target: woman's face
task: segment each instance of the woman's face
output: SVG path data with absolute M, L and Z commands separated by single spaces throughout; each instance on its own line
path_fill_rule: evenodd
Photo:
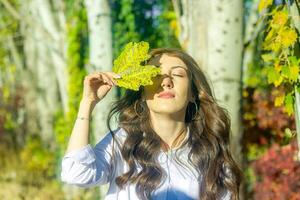
M 158 57 L 156 61 L 153 61 L 156 66 L 160 66 L 161 70 L 161 74 L 153 78 L 153 85 L 148 85 L 144 87 L 144 91 L 143 96 L 146 100 L 147 105 L 151 114 L 151 112 L 163 114 L 174 114 L 185 117 L 185 112 L 189 101 L 193 101 L 191 93 L 190 81 L 190 77 L 188 69 L 185 63 L 179 58 L 173 56 L 169 56 L 166 54 L 161 55 L 163 56 Z M 174 96 L 159 96 L 163 92 L 169 92 Z

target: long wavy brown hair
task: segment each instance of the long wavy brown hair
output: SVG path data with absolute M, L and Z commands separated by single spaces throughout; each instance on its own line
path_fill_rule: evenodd
M 164 54 L 177 57 L 183 61 L 191 72 L 190 82 L 192 90 L 198 110 L 195 109 L 195 104 L 189 103 L 186 110 L 185 121 L 190 131 L 190 135 L 185 144 L 189 146 L 188 160 L 202 176 L 201 185 L 199 182 L 199 199 L 204 200 L 215 200 L 226 190 L 231 193 L 231 199 L 235 200 L 239 199 L 239 188 L 243 175 L 239 167 L 233 159 L 229 150 L 230 118 L 226 109 L 222 108 L 217 104 L 205 75 L 193 58 L 181 50 L 164 48 L 153 49 L 150 53 L 151 57 L 148 62 L 155 57 Z M 128 183 L 136 183 L 136 191 L 140 199 L 151 199 L 151 194 L 166 176 L 163 170 L 156 159 L 160 152 L 163 142 L 157 133 L 151 128 L 149 116 L 149 110 L 146 104 L 142 99 L 142 93 L 145 87 L 140 87 L 140 91 L 127 90 L 123 96 L 117 101 L 113 105 L 108 115 L 107 121 L 107 125 L 115 141 L 114 135 L 110 125 L 111 118 L 118 113 L 118 124 L 127 132 L 127 136 L 122 146 L 120 146 L 121 152 L 123 158 L 129 166 L 129 170 L 115 179 L 116 183 L 121 189 Z M 139 164 L 142 170 L 138 171 L 136 166 Z

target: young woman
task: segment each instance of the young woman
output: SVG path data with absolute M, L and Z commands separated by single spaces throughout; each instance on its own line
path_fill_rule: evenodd
M 83 97 L 81 101 L 77 119 L 70 138 L 67 151 L 62 161 L 62 180 L 67 183 L 85 187 L 109 183 L 109 188 L 105 200 L 119 200 L 152 199 L 158 200 L 177 199 L 181 200 L 190 199 L 212 200 L 219 199 L 238 199 L 242 173 L 233 159 L 229 151 L 230 120 L 226 110 L 217 104 L 204 74 L 197 65 L 193 58 L 178 49 L 155 49 L 150 52 L 151 58 L 144 64 L 150 64 L 161 68 L 161 73 L 153 79 L 153 85 L 144 86 L 138 91 L 127 90 L 124 96 L 118 101 L 114 105 L 108 116 L 107 123 L 109 131 L 104 138 L 93 147 L 88 143 L 89 133 L 89 118 L 94 107 L 111 89 L 116 83 L 115 79 L 120 78 L 117 74 L 110 72 L 97 72 L 89 75 L 84 79 Z M 110 120 L 114 114 L 118 114 L 118 127 L 115 131 L 110 129 Z

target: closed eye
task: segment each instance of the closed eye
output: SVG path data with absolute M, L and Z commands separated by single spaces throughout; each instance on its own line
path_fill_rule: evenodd
M 174 76 L 183 77 L 183 75 L 175 74 L 173 74 Z

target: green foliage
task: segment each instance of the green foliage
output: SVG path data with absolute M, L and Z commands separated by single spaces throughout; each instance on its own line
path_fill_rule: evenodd
M 16 130 L 16 129 L 18 125 L 14 120 L 13 113 L 7 113 L 3 116 L 5 117 L 4 122 L 5 122 L 4 125 L 4 129 L 7 131 L 12 131 Z
M 269 91 L 262 89 L 247 89 L 243 95 L 244 99 L 243 104 L 244 134 L 244 139 L 247 140 L 249 136 L 252 142 L 254 139 L 258 141 L 263 140 L 262 144 L 269 144 L 274 142 L 278 143 L 282 145 L 287 144 L 292 138 L 288 132 L 287 127 L 289 127 L 292 133 L 295 128 L 295 120 L 292 116 L 288 116 L 285 111 L 285 107 L 274 107 L 274 104 L 276 104 L 277 96 L 282 96 L 282 103 L 284 103 L 285 97 L 285 90 L 282 85 L 278 88 L 273 88 Z M 261 137 L 265 137 L 268 139 L 261 139 Z M 259 145 L 260 148 L 264 145 Z M 292 99 L 291 97 L 286 99 Z
M 295 132 L 296 126 L 293 114 L 294 96 L 295 95 L 292 91 L 295 86 L 299 88 L 299 80 L 297 80 L 299 73 L 299 59 L 297 59 L 297 46 L 299 41 L 295 40 L 294 28 L 288 10 L 285 6 L 274 6 L 272 0 L 261 0 L 258 9 L 261 15 L 254 27 L 257 33 L 250 42 L 253 49 L 252 61 L 247 67 L 246 75 L 248 76 L 246 83 L 246 88 L 243 92 L 243 128 L 244 126 L 243 144 L 245 147 L 245 154 L 247 158 L 245 162 L 246 170 L 245 169 L 246 181 L 246 188 L 250 195 L 258 191 L 262 191 L 262 186 L 258 184 L 261 178 L 251 164 L 262 157 L 268 150 L 272 144 L 287 145 L 295 138 Z M 275 185 L 273 180 L 263 186 L 274 191 L 287 185 L 286 182 L 281 180 L 281 182 L 277 181 Z M 264 168 L 271 172 L 277 164 L 272 164 L 267 167 L 265 167 L 269 161 L 259 167 Z M 245 199 L 255 199 L 251 196 Z M 273 157 L 280 157 L 280 153 Z M 263 193 L 270 195 L 269 191 Z M 256 199 L 266 199 L 261 197 Z M 281 190 L 278 194 L 282 194 Z
M 273 1 L 274 0 L 261 0 L 259 3 L 258 7 L 258 11 L 260 12 L 267 8 L 268 6 L 272 5 Z
M 63 191 L 60 182 L 54 179 L 55 160 L 53 151 L 42 142 L 40 136 L 36 135 L 31 135 L 27 137 L 26 144 L 19 150 L 12 148 L 11 143 L 6 143 L 2 140 L 0 144 L 0 171 L 1 169 L 0 178 L 0 199 L 20 199 L 21 196 L 24 200 L 30 199 L 57 200 L 61 200 L 65 199 Z
M 1 86 L 0 89 L 0 138 L 1 136 L 0 150 L 1 163 L 0 170 L 0 199 L 53 199 L 57 197 L 62 197 L 63 192 L 58 186 L 56 191 L 51 190 L 54 182 L 55 172 L 55 155 L 54 150 L 42 142 L 41 137 L 33 134 L 31 130 L 26 129 L 28 121 L 24 104 L 24 100 L 26 93 L 26 86 L 23 85 L 24 81 L 20 79 L 22 73 L 30 71 L 28 68 L 23 66 L 26 63 L 24 51 L 24 33 L 21 27 L 25 24 L 30 26 L 27 21 L 25 22 L 12 16 L 11 10 L 15 11 L 19 14 L 20 1 L 11 0 L 6 2 L 11 11 L 4 4 L 0 4 L 0 73 Z M 20 65 L 15 61 L 20 61 Z
M 252 144 L 248 146 L 248 150 L 247 155 L 248 161 L 253 161 L 257 159 L 259 157 L 264 154 L 267 149 L 266 146 L 258 146 L 261 144 Z
M 0 136 L 3 134 L 11 134 L 10 137 L 14 137 L 14 136 L 19 124 L 17 122 L 17 110 L 20 105 L 18 104 L 20 99 L 19 94 L 17 94 L 19 85 L 18 84 L 19 82 L 16 78 L 17 75 L 16 66 L 13 59 L 13 55 L 8 46 L 7 40 L 17 38 L 20 33 L 19 28 L 20 22 L 11 16 L 11 13 L 0 4 L 0 11 L 1 9 L 0 18 L 0 36 Z M 19 5 L 18 5 L 17 1 L 14 0 L 9 3 L 18 10 Z
M 135 17 L 136 29 L 140 36 L 140 40 L 148 41 L 151 47 L 155 48 L 160 47 L 171 47 L 180 48 L 180 45 L 177 39 L 179 34 L 179 26 L 177 25 L 177 21 L 175 11 L 174 13 L 172 2 L 164 0 L 163 1 L 151 0 L 149 1 L 135 1 L 133 6 L 135 11 Z
M 249 184 L 246 185 L 246 191 L 248 192 L 253 191 L 253 186 L 256 181 L 257 177 L 256 177 L 254 169 L 250 167 L 246 167 L 245 171 L 244 169 L 244 174 L 245 178 Z
M 113 56 L 116 57 L 120 54 L 121 50 L 125 45 L 127 43 L 131 41 L 136 42 L 140 40 L 140 36 L 136 30 L 135 17 L 135 12 L 133 12 L 133 0 L 121 0 L 119 1 L 112 1 L 111 8 L 112 6 L 112 12 L 113 24 L 112 28 L 113 38 Z
M 141 85 L 145 86 L 146 85 L 152 85 L 153 83 L 151 79 L 153 77 L 160 73 L 160 68 L 152 65 L 141 66 L 141 62 L 145 61 L 151 57 L 148 55 L 149 45 L 147 42 L 142 42 L 138 43 L 130 42 L 125 47 L 125 48 L 118 58 L 114 61 L 113 72 L 117 73 L 117 74 L 121 75 L 122 79 L 116 79 L 117 84 L 122 87 L 129 89 L 135 90 L 137 91 Z
M 72 12 L 69 13 L 67 21 L 67 39 L 68 45 L 67 54 L 67 58 L 68 84 L 67 88 L 68 94 L 68 110 L 66 114 L 61 111 L 56 114 L 55 129 L 56 140 L 59 148 L 60 153 L 58 154 L 62 155 L 66 148 L 67 142 L 71 133 L 73 124 L 76 117 L 81 96 L 83 80 L 86 73 L 84 66 L 87 56 L 88 52 L 87 45 L 88 38 L 87 17 L 85 8 L 82 1 L 74 1 L 73 7 L 70 6 L 70 10 L 72 7 Z
M 54 176 L 54 171 L 55 173 L 54 166 L 54 153 L 53 153 L 47 148 L 43 145 L 40 137 L 38 136 L 30 136 L 26 142 L 26 144 L 20 154 L 21 160 L 23 164 L 24 162 L 24 168 L 27 172 L 38 176 L 42 176 L 45 178 Z
M 266 52 L 261 56 L 265 64 L 267 69 L 266 71 L 268 79 L 268 84 L 274 84 L 275 88 L 281 85 L 285 87 L 285 95 L 277 96 L 275 100 L 275 106 L 279 106 L 284 105 L 286 111 L 290 116 L 294 111 L 295 92 L 294 87 L 299 87 L 300 83 L 299 76 L 300 78 L 300 72 L 299 68 L 300 64 L 300 58 L 294 57 L 294 45 L 298 42 L 299 45 L 299 37 L 291 20 L 291 16 L 289 16 L 288 9 L 286 6 L 280 5 L 272 9 L 270 13 L 270 18 L 267 22 L 266 35 L 262 45 L 262 47 Z M 264 4 L 265 8 L 272 4 L 272 1 L 263 1 L 263 0 L 259 3 Z
M 125 0 L 110 0 L 112 12 L 113 55 L 115 59 L 127 43 L 132 42 L 145 41 L 149 42 L 149 43 L 152 48 L 163 47 L 175 47 L 180 48 L 180 45 L 175 34 L 178 33 L 178 27 L 176 21 L 176 16 L 173 9 L 172 2 L 164 0 L 162 1 L 151 0 L 147 1 Z M 124 94 L 125 90 L 126 89 L 120 88 L 120 95 Z

